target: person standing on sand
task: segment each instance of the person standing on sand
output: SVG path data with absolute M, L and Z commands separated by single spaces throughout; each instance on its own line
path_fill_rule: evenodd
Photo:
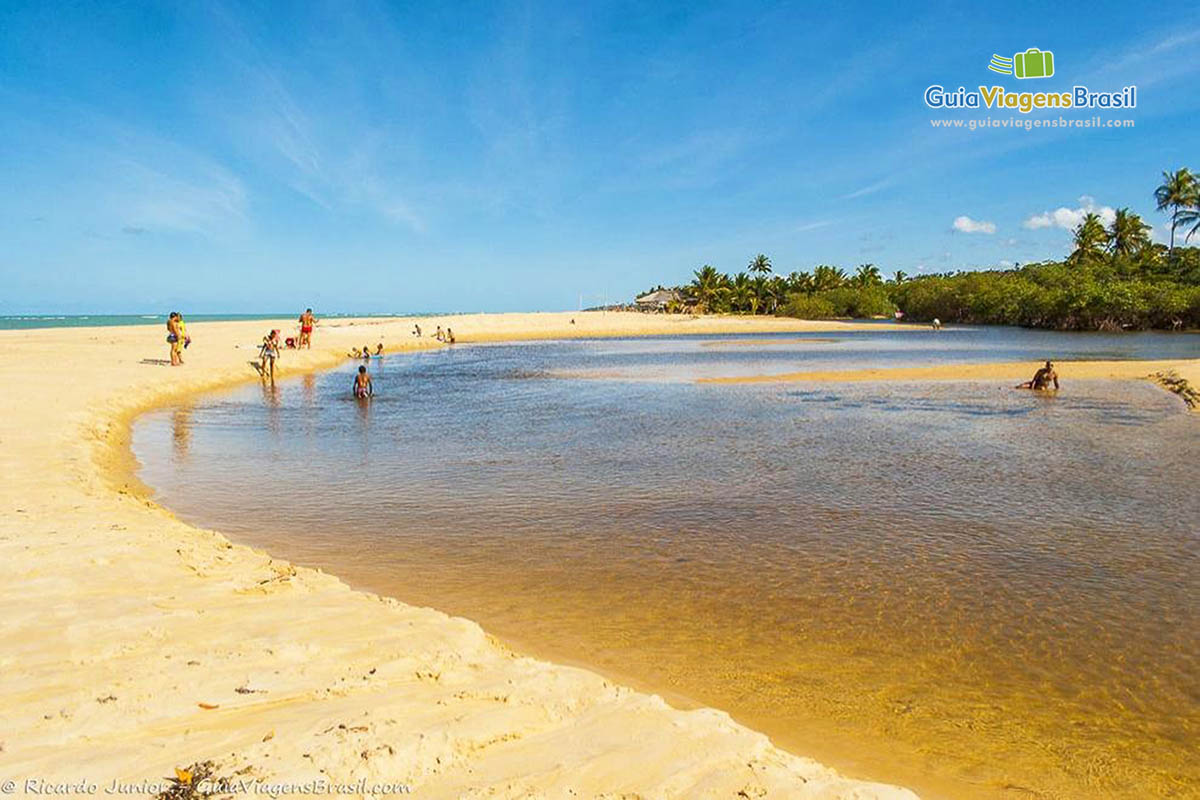
M 179 339 L 181 344 L 180 359 L 182 365 L 182 350 L 186 350 L 190 345 L 191 339 L 186 330 L 186 323 L 181 312 L 176 312 L 176 319 Z
M 1054 391 L 1059 390 L 1059 379 L 1051 361 L 1047 360 L 1044 367 L 1038 369 L 1031 380 L 1020 384 L 1013 388 L 1026 389 L 1030 389 L 1038 391 L 1048 391 L 1052 382 Z
M 261 362 L 260 371 L 263 378 L 269 377 L 273 385 L 275 378 L 275 362 L 279 354 L 279 333 L 278 329 L 274 329 L 264 338 L 260 353 Z
M 300 331 L 298 347 L 311 349 L 311 337 L 316 321 L 311 308 L 308 308 L 298 319 L 300 326 Z
M 166 339 L 169 345 L 170 366 L 177 366 L 182 364 L 182 337 L 180 329 L 178 312 L 171 311 L 166 324 L 168 332 Z

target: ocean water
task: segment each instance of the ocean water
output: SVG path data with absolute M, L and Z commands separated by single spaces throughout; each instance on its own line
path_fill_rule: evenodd
M 1184 797 L 1200 789 L 1200 497 L 1195 490 L 1200 424 L 1175 397 L 1140 382 L 1071 381 L 1069 359 L 1197 356 L 1200 338 L 1193 335 L 1071 335 L 1003 329 L 899 334 L 883 330 L 864 333 L 601 340 L 466 346 L 370 361 L 378 396 L 366 404 L 348 398 L 353 365 L 271 386 L 247 386 L 148 414 L 135 425 L 133 445 L 144 481 L 179 515 L 304 564 L 324 567 L 357 586 L 466 616 L 528 653 L 584 665 L 680 703 L 715 705 L 788 747 L 857 776 L 908 784 L 927 797 Z M 1056 397 L 1011 390 L 1006 382 L 702 384 L 694 378 L 832 368 L 1028 359 L 1032 369 L 1045 357 L 1057 358 L 1064 388 Z
M 0 330 L 19 330 L 67 327 L 106 327 L 132 325 L 165 325 L 168 311 L 158 314 L 106 315 L 62 315 L 48 314 L 0 315 Z M 219 321 L 245 321 L 291 319 L 299 316 L 300 310 L 270 314 L 191 314 L 184 309 L 188 323 Z M 417 314 L 403 313 L 324 313 L 318 316 L 325 318 L 354 318 L 412 316 Z

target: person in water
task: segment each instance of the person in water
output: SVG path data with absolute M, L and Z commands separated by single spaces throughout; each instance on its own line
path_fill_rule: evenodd
M 354 396 L 359 399 L 365 399 L 373 396 L 373 385 L 365 366 L 360 366 L 354 380 L 353 389 Z
M 1049 390 L 1052 383 L 1054 391 L 1059 389 L 1059 379 L 1051 361 L 1047 360 L 1045 365 L 1037 370 L 1031 380 L 1020 384 L 1013 388 L 1028 389 L 1040 391 Z
M 447 327 L 445 334 L 445 342 L 451 344 L 455 344 L 456 340 L 451 328 Z
M 384 347 L 383 343 L 378 343 L 376 350 L 374 355 L 378 356 L 382 355 L 384 351 Z
M 299 318 L 300 330 L 298 346 L 311 349 L 311 337 L 316 321 L 311 308 L 308 308 Z
M 440 342 L 445 341 L 445 337 L 441 327 L 442 326 L 438 325 L 436 330 L 435 335 L 436 340 Z
M 368 345 L 363 345 L 361 352 L 361 357 L 365 359 L 369 359 L 371 357 L 371 353 Z

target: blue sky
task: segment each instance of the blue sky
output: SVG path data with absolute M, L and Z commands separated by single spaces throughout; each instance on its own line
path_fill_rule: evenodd
M 933 272 L 1063 256 L 1078 209 L 1130 206 L 1165 233 L 1151 196 L 1162 169 L 1200 165 L 1200 10 L 1163 4 L 943 6 L 715 3 L 251 3 L 5 2 L 0 7 L 0 302 L 0 312 L 120 313 L 179 307 L 196 312 L 319 309 L 349 311 L 561 309 L 630 297 L 651 284 L 684 282 L 704 262 L 733 272 L 764 251 L 779 271 L 874 262 L 884 271 Z M 1102 115 L 1136 120 L 1134 130 L 934 130 L 932 118 L 1020 116 L 1011 111 L 934 112 L 921 99 L 932 82 L 951 88 L 998 84 L 1012 91 L 1138 88 L 1138 108 Z M 985 69 L 992 54 L 1011 55 L 1030 46 L 1054 51 L 1057 75 L 1039 82 L 999 76 Z

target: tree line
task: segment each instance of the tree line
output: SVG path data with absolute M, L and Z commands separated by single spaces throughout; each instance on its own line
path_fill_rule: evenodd
M 765 254 L 756 255 L 743 271 L 730 276 L 707 264 L 695 271 L 691 284 L 674 288 L 678 299 L 668 305 L 668 311 L 692 311 L 700 313 L 777 314 L 809 319 L 890 316 L 899 310 L 907 320 L 1016 325 L 1071 330 L 1101 330 L 1200 327 L 1200 247 L 1187 245 L 1194 236 L 1200 239 L 1200 178 L 1185 167 L 1164 175 L 1154 194 L 1158 210 L 1170 215 L 1170 242 L 1167 246 L 1151 242 L 1149 225 L 1127 208 L 1118 209 L 1107 225 L 1097 213 L 1088 212 L 1073 232 L 1073 250 L 1066 258 L 1001 269 L 956 272 L 911 277 L 899 270 L 887 281 L 875 264 L 862 264 L 852 272 L 828 264 L 780 275 Z M 1183 246 L 1176 246 L 1176 231 L 1182 233 Z

